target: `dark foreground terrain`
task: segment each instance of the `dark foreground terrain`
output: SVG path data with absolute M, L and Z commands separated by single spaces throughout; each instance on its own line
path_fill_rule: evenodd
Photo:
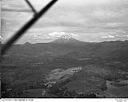
M 42 43 L 34 44 L 26 43 L 22 45 L 14 45 L 8 53 L 4 57 L 1 63 L 2 67 L 1 73 L 2 71 L 2 77 L 1 75 L 2 80 L 1 84 L 2 88 L 2 97 L 87 97 L 124 97 L 128 97 L 128 41 L 116 41 L 96 43 L 92 43 L 82 42 L 72 38 L 67 40 L 65 39 L 59 39 L 54 41 L 50 43 Z

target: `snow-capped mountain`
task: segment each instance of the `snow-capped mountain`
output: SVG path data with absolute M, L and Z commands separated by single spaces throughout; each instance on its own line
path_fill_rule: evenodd
M 64 44 L 69 43 L 75 43 L 82 42 L 78 40 L 73 37 L 72 34 L 68 34 L 70 33 L 63 35 L 59 37 L 55 40 L 54 39 L 53 43 L 66 43 Z
M 71 40 L 73 38 L 71 34 L 65 34 L 67 35 L 63 35 L 58 38 L 60 39 Z

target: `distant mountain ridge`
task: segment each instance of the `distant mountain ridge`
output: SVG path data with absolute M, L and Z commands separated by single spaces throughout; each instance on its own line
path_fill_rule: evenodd
M 57 57 L 61 56 L 65 57 L 74 58 L 84 58 L 93 57 L 104 58 L 115 59 L 124 60 L 128 60 L 128 41 L 111 41 L 107 42 L 93 43 L 89 43 L 80 41 L 73 38 L 61 37 L 63 38 L 59 38 L 52 42 L 48 43 L 42 43 L 32 44 L 28 43 L 21 45 L 13 45 L 13 47 L 8 51 L 7 55 L 12 56 L 18 55 L 19 56 L 38 57 L 47 58 L 52 56 Z

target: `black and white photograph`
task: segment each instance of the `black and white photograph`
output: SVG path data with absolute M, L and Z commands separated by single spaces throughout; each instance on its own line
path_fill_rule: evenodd
M 51 98 L 62 98 L 66 99 L 71 98 L 94 99 L 100 98 L 104 99 L 117 98 L 128 98 L 128 0 L 0 0 L 0 45 L 1 53 L 0 60 L 1 72 L 0 76 L 1 82 L 1 92 L 0 94 L 1 98 L 38 98 L 42 99 Z

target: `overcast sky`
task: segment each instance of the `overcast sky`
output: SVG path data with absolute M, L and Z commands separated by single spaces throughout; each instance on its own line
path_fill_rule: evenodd
M 48 42 L 64 34 L 69 34 L 71 35 L 78 40 L 96 42 L 102 41 L 119 40 L 128 40 L 128 0 L 58 0 L 58 1 L 33 27 L 17 42 L 19 43 L 23 43 L 28 42 L 35 43 Z M 25 22 L 29 20 L 33 15 L 26 3 L 25 0 L 2 0 L 2 38 L 0 35 L 0 37 L 4 42 L 26 23 Z M 37 10 L 38 11 L 51 0 L 29 0 L 34 6 Z M 18 12 L 18 11 L 22 11 L 23 12 Z

